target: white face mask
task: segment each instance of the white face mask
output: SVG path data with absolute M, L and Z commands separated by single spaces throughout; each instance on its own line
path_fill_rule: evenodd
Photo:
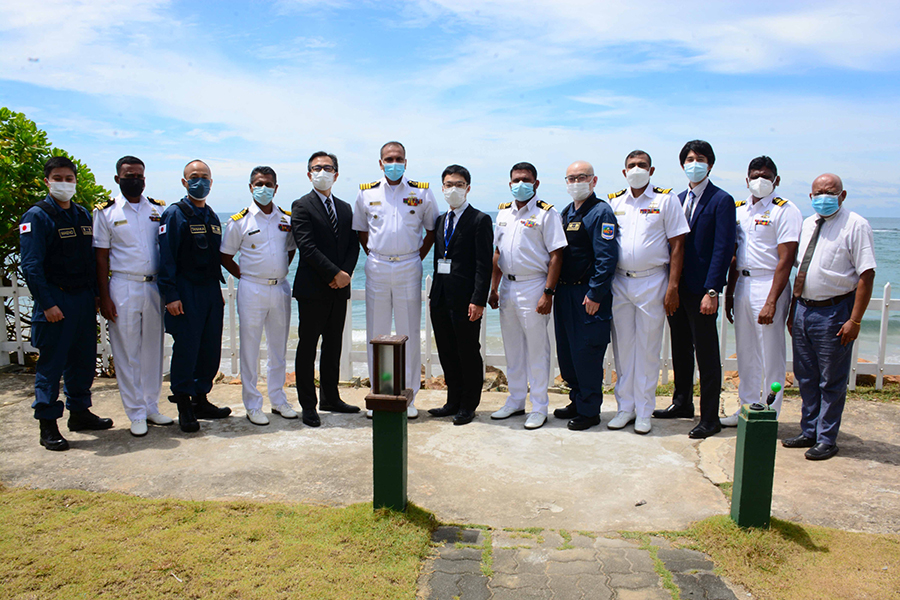
M 569 183 L 566 185 L 568 194 L 576 201 L 581 201 L 588 197 L 591 193 L 590 182 L 586 181 L 585 182 Z
M 312 173 L 312 182 L 315 189 L 321 191 L 326 191 L 332 187 L 334 180 L 335 174 L 323 170 Z
M 465 202 L 466 198 L 466 192 L 465 188 L 453 187 L 448 188 L 444 188 L 443 192 L 445 199 L 450 207 L 455 210 Z
M 49 191 L 51 196 L 55 199 L 61 202 L 67 202 L 74 196 L 76 189 L 76 183 L 51 181 L 53 182 L 49 182 Z
M 650 174 L 648 170 L 636 166 L 626 172 L 626 178 L 630 187 L 633 189 L 640 189 L 646 186 L 649 182 L 650 178 Z
M 773 182 L 762 177 L 757 178 L 749 181 L 749 188 L 752 195 L 757 198 L 764 198 L 773 192 L 775 187 Z

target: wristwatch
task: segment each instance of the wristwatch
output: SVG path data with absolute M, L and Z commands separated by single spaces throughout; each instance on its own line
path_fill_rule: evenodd
M 555 294 L 555 290 L 551 288 L 545 288 L 543 292 L 543 293 L 547 295 L 552 296 Z
M 714 289 L 709 289 L 707 293 L 707 295 L 711 298 L 717 298 L 718 294 L 718 292 Z

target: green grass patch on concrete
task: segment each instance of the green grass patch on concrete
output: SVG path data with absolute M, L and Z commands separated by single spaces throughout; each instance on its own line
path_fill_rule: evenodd
M 430 551 L 430 537 L 435 524 L 432 515 L 410 504 L 408 514 L 372 510 L 371 505 L 360 504 L 341 509 L 301 505 L 140 499 L 120 494 L 71 491 L 12 489 L 0 487 L 0 576 L 4 598 L 62 598 L 257 599 L 306 598 L 329 599 L 380 599 L 415 598 L 419 566 Z
M 730 502 L 732 498 L 733 488 L 733 482 L 722 482 L 724 483 L 715 484 L 718 488 Z
M 681 600 L 680 591 L 674 581 L 672 573 L 666 568 L 664 563 L 658 556 L 658 547 L 650 543 L 650 534 L 633 532 L 620 532 L 622 537 L 626 539 L 631 539 L 640 542 L 639 548 L 648 552 L 654 564 L 654 570 L 660 577 L 662 585 L 669 593 L 672 600 Z
M 564 542 L 556 548 L 559 550 L 573 549 L 576 546 L 572 545 L 572 537 L 571 533 L 564 529 L 557 530 Z

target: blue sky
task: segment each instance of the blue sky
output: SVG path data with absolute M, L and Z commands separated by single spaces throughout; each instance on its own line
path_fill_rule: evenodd
M 676 3 L 666 2 L 431 0 L 385 2 L 222 2 L 5 0 L 0 8 L 0 104 L 25 113 L 49 134 L 50 141 L 86 161 L 100 182 L 113 190 L 114 162 L 124 154 L 135 154 L 147 162 L 148 194 L 170 202 L 183 196 L 180 180 L 182 165 L 196 156 L 211 164 L 214 182 L 210 203 L 222 214 L 249 204 L 247 180 L 254 165 L 271 164 L 279 174 L 278 204 L 285 206 L 309 190 L 305 159 L 319 148 L 338 154 L 341 165 L 334 193 L 352 203 L 359 184 L 379 178 L 378 149 L 386 140 L 399 139 L 407 146 L 410 178 L 431 182 L 440 202 L 439 175 L 448 163 L 464 164 L 473 174 L 472 204 L 487 210 L 508 199 L 508 168 L 522 159 L 535 163 L 542 181 L 541 196 L 560 207 L 569 201 L 562 179 L 569 163 L 581 159 L 593 162 L 602 194 L 625 187 L 621 171 L 625 155 L 636 147 L 650 152 L 657 170 L 652 183 L 681 190 L 687 184 L 676 157 L 685 140 L 700 138 L 710 141 L 718 155 L 711 179 L 740 199 L 747 195 L 744 177 L 749 159 L 764 153 L 774 157 L 783 180 L 780 192 L 809 214 L 808 190 L 814 176 L 829 170 L 843 176 L 850 206 L 867 216 L 889 216 L 898 190 L 900 5 L 884 2 L 755 2 Z

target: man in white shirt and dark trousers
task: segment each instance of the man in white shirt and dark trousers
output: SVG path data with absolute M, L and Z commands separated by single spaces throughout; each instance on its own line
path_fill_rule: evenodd
M 793 301 L 788 322 L 793 344 L 793 370 L 802 397 L 801 435 L 783 440 L 782 445 L 789 448 L 809 448 L 804 456 L 810 460 L 827 460 L 838 452 L 837 440 L 851 367 L 853 341 L 858 337 L 862 318 L 871 298 L 875 273 L 874 238 L 871 226 L 863 217 L 842 207 L 847 195 L 840 178 L 833 174 L 823 174 L 814 180 L 810 197 L 816 214 L 804 220 L 797 257 L 802 257 L 793 290 Z

